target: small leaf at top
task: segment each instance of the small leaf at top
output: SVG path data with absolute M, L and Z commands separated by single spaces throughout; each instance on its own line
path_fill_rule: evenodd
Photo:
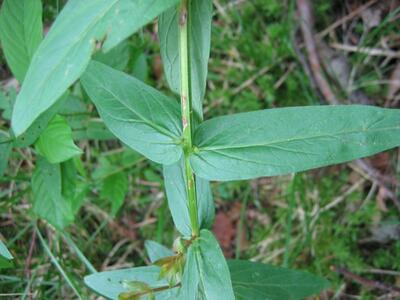
M 329 286 L 327 281 L 307 272 L 288 269 L 254 262 L 237 260 L 228 260 L 228 264 L 230 271 L 234 291 L 237 300 L 245 300 L 249 299 L 256 300 L 279 300 L 283 299 L 288 300 L 301 300 L 318 293 Z
M 98 62 L 92 61 L 81 80 L 85 89 L 96 106 L 100 115 L 111 132 L 127 145 L 133 149 L 141 153 L 153 161 L 164 164 L 170 164 L 176 162 L 182 154 L 182 149 L 180 145 L 181 135 L 180 108 L 178 103 L 162 94 L 156 90 L 131 76 L 113 69 Z
M 104 50 L 108 51 L 167 9 L 172 6 L 177 4 L 180 0 L 156 0 L 152 1 L 134 0 L 69 0 L 58 16 L 47 35 L 34 54 L 20 93 L 17 98 L 12 118 L 12 129 L 16 136 L 20 135 L 32 124 L 35 119 L 49 108 L 79 77 L 84 71 L 96 46 L 96 41 L 103 41 Z
M 349 105 L 347 106 L 324 106 L 296 107 L 273 109 L 238 114 L 216 118 L 202 123 L 196 131 L 194 141 L 196 148 L 191 158 L 192 167 L 197 175 L 208 180 L 238 180 L 254 178 L 264 176 L 276 176 L 344 162 L 371 155 L 400 145 L 400 109 L 386 109 L 369 106 Z
M 42 15 L 42 5 L 40 0 L 5 0 L 0 11 L 0 39 L 2 44 L 2 48 L 7 62 L 13 74 L 19 82 L 22 82 L 28 69 L 29 65 L 34 54 L 42 39 L 43 34 Z
M 75 145 L 72 138 L 72 131 L 68 124 L 64 118 L 58 115 L 56 115 L 50 122 L 46 128 L 41 134 L 35 145 L 37 150 L 39 154 L 43 156 L 51 163 L 58 163 L 63 162 L 77 155 L 83 154 L 80 148 Z

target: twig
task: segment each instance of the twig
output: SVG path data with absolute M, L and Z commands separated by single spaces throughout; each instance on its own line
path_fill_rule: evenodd
M 374 182 L 379 185 L 380 189 L 381 187 L 387 195 L 392 201 L 396 207 L 400 212 L 400 202 L 396 195 L 396 194 L 386 187 L 387 177 L 386 177 L 382 175 L 376 170 L 371 166 L 369 164 L 362 160 L 357 160 L 355 164 L 351 163 L 349 164 L 351 168 L 362 175 L 366 175 L 367 179 L 368 179 Z M 398 183 L 396 179 L 392 180 L 389 181 L 396 186 L 398 186 Z
M 333 266 L 332 269 L 343 276 L 360 284 L 367 287 L 396 293 L 400 296 L 400 288 L 372 280 L 364 278 L 347 270 L 346 268 L 342 267 Z
M 312 27 L 312 18 L 311 5 L 309 0 L 297 0 L 298 11 L 300 20 L 302 34 L 310 64 L 311 70 L 316 83 L 318 88 L 321 92 L 326 100 L 331 104 L 337 104 L 339 103 L 326 80 L 325 80 L 320 62 L 318 56 L 316 42 L 315 43 Z
M 266 66 L 261 69 L 255 74 L 244 82 L 239 86 L 234 89 L 233 88 L 232 95 L 236 95 L 238 94 L 246 88 L 248 87 L 256 80 L 260 77 L 266 74 L 271 68 L 271 66 Z
M 400 51 L 387 50 L 383 49 L 365 47 L 361 47 L 343 44 L 336 43 L 332 43 L 329 45 L 333 48 L 349 52 L 361 53 L 372 56 L 383 56 L 393 58 L 400 58 Z
M 324 37 L 326 35 L 333 30 L 338 27 L 357 16 L 363 12 L 366 9 L 378 1 L 376 0 L 372 0 L 352 11 L 351 13 L 340 19 L 335 22 L 327 28 L 316 35 L 320 38 Z

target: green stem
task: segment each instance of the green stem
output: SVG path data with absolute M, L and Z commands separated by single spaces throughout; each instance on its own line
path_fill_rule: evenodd
M 193 147 L 192 140 L 192 114 L 191 91 L 190 68 L 189 49 L 189 40 L 188 36 L 189 32 L 188 28 L 189 26 L 190 11 L 189 7 L 190 3 L 189 0 L 182 0 L 181 2 L 179 14 L 180 48 L 180 67 L 181 89 L 181 106 L 183 130 L 185 165 L 188 205 L 193 237 L 199 235 L 198 212 L 196 194 L 195 176 L 191 167 L 189 157 Z

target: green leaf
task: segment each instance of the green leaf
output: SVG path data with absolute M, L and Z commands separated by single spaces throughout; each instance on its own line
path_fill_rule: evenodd
M 77 171 L 73 158 L 67 161 L 60 164 L 61 169 L 62 189 L 62 195 L 70 205 L 73 216 L 78 212 L 85 198 L 89 188 L 87 183 L 78 180 Z
M 39 157 L 37 163 L 32 179 L 33 203 L 33 209 L 36 214 L 47 221 L 52 225 L 61 231 L 73 221 L 74 217 L 70 203 L 62 196 L 62 188 L 61 169 L 59 164 L 50 164 L 44 159 Z
M 68 99 L 68 94 L 66 93 L 58 100 L 56 102 L 51 108 L 38 117 L 26 131 L 17 138 L 14 142 L 14 146 L 22 148 L 27 147 L 34 143 L 46 128 L 49 123 L 54 117 L 57 113 L 60 108 Z
M 322 290 L 329 287 L 329 283 L 323 279 L 306 272 L 294 270 L 258 263 L 247 261 L 233 260 L 229 260 L 228 265 L 230 270 L 233 287 L 235 294 L 237 300 L 245 300 L 249 299 L 256 300 L 283 300 L 300 300 L 312 295 L 317 294 Z
M 107 65 L 115 69 L 122 71 L 126 68 L 129 62 L 131 52 L 131 48 L 129 42 L 125 41 L 120 44 L 111 50 L 105 53 L 104 51 L 96 53 L 93 58 L 95 60 L 102 63 Z
M 186 178 L 184 168 L 184 162 L 182 158 L 176 163 L 168 166 L 164 166 L 164 182 L 169 206 L 175 225 L 181 234 L 188 237 L 192 234 L 190 218 L 188 210 L 188 206 Z M 197 203 L 198 209 L 198 219 L 201 228 L 207 228 L 211 226 L 214 219 L 214 204 L 211 190 L 209 182 L 201 178 L 197 177 L 196 182 Z
M 12 260 L 5 259 L 4 257 L 0 256 L 0 270 L 2 269 L 6 269 L 13 268 L 14 266 L 14 264 Z
M 33 56 L 42 39 L 43 32 L 42 17 L 42 6 L 40 0 L 5 0 L 0 11 L 0 39 L 2 44 L 2 48 L 7 62 L 12 72 L 19 82 L 23 81 Z
M 12 254 L 10 253 L 5 244 L 1 241 L 0 242 L 0 256 L 8 260 L 12 260 L 13 258 Z
M 149 266 L 147 267 L 141 267 L 96 273 L 85 277 L 84 280 L 87 286 L 97 293 L 109 299 L 118 299 L 118 295 L 125 292 L 129 292 L 128 284 L 126 283 L 137 281 L 143 282 L 152 288 L 167 287 L 169 283 L 165 280 L 159 280 L 160 267 L 154 266 Z M 178 289 L 176 288 L 172 288 L 161 292 L 155 293 L 157 300 L 161 300 L 174 299 Z
M 344 162 L 371 155 L 400 145 L 400 111 L 368 106 L 330 106 L 296 107 L 264 110 L 221 117 L 207 121 L 200 125 L 195 134 L 194 142 L 197 148 L 191 158 L 192 167 L 197 175 L 208 180 L 238 180 L 254 178 L 264 176 L 273 176 L 296 172 Z
M 205 92 L 208 67 L 208 61 L 210 53 L 211 26 L 212 20 L 212 0 L 192 0 L 189 7 L 190 11 L 189 28 L 190 61 L 192 97 L 192 103 L 193 109 L 197 117 L 201 120 L 203 115 L 202 104 Z M 163 13 L 159 18 L 159 31 L 161 54 L 163 61 L 166 77 L 171 89 L 176 93 L 180 95 L 180 70 L 179 47 L 179 16 L 177 7 L 173 7 Z
M 3 131 L 0 130 L 0 177 L 2 177 L 7 167 L 8 163 L 8 159 L 11 152 L 12 147 L 12 143 L 11 139 L 7 133 Z
M 145 53 L 142 53 L 136 57 L 133 63 L 132 70 L 132 75 L 138 79 L 144 82 L 146 81 L 149 75 L 149 68 L 147 60 L 147 57 Z
M 105 178 L 102 183 L 100 194 L 101 197 L 111 203 L 111 212 L 114 217 L 122 205 L 126 195 L 128 191 L 128 180 L 127 175 L 123 172 L 119 172 Z
M 125 144 L 156 162 L 164 164 L 170 164 L 175 162 L 182 156 L 182 150 L 179 144 L 181 139 L 181 132 L 180 111 L 178 103 L 140 81 L 121 72 L 112 69 L 100 63 L 92 61 L 82 78 L 83 86 L 96 106 L 107 127 Z
M 153 263 L 162 258 L 168 257 L 174 255 L 174 252 L 162 245 L 154 241 L 150 240 L 146 240 L 145 243 L 145 247 L 151 263 Z
M 101 141 L 106 140 L 115 140 L 116 138 L 107 128 L 103 121 L 98 118 L 90 118 L 80 122 L 82 126 L 78 126 L 77 128 L 73 128 L 73 140 L 97 140 Z
M 12 119 L 12 127 L 16 136 L 21 135 L 32 123 L 37 117 L 45 111 L 76 81 L 86 68 L 94 50 L 96 41 L 104 41 L 104 50 L 109 51 L 123 40 L 170 7 L 177 4 L 180 0 L 155 0 L 151 1 L 137 0 L 69 0 L 53 24 L 49 32 L 38 48 L 34 55 L 16 103 Z
M 181 287 L 179 291 L 179 299 L 186 300 L 196 300 L 200 298 L 198 298 L 200 278 L 199 274 L 200 274 L 196 255 L 196 251 L 197 251 L 196 247 L 189 247 L 186 256 L 186 262 L 184 271 L 182 281 Z M 217 297 L 212 299 L 218 299 Z
M 3 110 L 2 116 L 4 120 L 10 120 L 11 118 L 13 104 L 13 100 L 14 102 L 16 97 L 16 92 L 15 88 L 11 88 L 9 92 L 8 91 L 8 96 L 5 95 L 1 89 L 0 90 L 0 110 Z
M 221 295 L 224 295 L 224 300 L 235 300 L 229 270 L 226 261 L 217 241 L 210 231 L 203 229 L 200 234 L 198 242 L 198 249 L 195 249 L 196 257 L 199 270 L 200 284 L 204 289 L 206 299 L 211 300 L 221 299 Z M 193 245 L 195 248 L 197 245 Z
M 68 124 L 64 118 L 58 115 L 56 115 L 50 122 L 44 131 L 43 131 L 35 145 L 37 150 L 39 154 L 43 156 L 51 163 L 58 163 L 66 161 L 75 156 L 83 153 L 80 148 L 75 145 L 72 138 L 72 131 Z

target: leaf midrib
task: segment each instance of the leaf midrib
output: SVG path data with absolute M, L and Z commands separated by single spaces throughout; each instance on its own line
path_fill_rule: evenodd
M 108 93 L 114 98 L 124 107 L 128 109 L 129 111 L 138 116 L 139 120 L 139 122 L 142 122 L 151 127 L 160 133 L 169 137 L 174 140 L 175 139 L 179 139 L 179 136 L 176 136 L 172 133 L 166 129 L 152 122 L 146 118 L 141 114 L 137 112 L 132 108 L 128 106 L 122 101 L 120 99 L 117 95 L 110 90 L 103 86 L 101 86 L 101 89 Z M 102 109 L 102 111 L 109 115 L 112 118 L 117 120 L 119 119 L 115 117 L 106 111 L 106 110 Z M 121 121 L 127 121 L 125 120 L 118 120 Z
M 227 145 L 228 146 L 217 146 L 213 147 L 211 146 L 207 147 L 207 146 L 203 147 L 199 146 L 197 150 L 202 151 L 227 150 L 236 149 L 250 148 L 265 147 L 272 146 L 284 143 L 287 143 L 297 141 L 304 141 L 321 138 L 339 138 L 339 136 L 348 135 L 362 132 L 369 133 L 394 130 L 399 130 L 400 126 L 395 126 L 393 127 L 389 127 L 367 130 L 358 130 L 346 131 L 334 134 L 328 134 L 309 136 L 292 138 L 281 140 L 273 141 L 265 143 L 257 144 L 239 145 L 235 146 L 235 145 L 231 146 Z

